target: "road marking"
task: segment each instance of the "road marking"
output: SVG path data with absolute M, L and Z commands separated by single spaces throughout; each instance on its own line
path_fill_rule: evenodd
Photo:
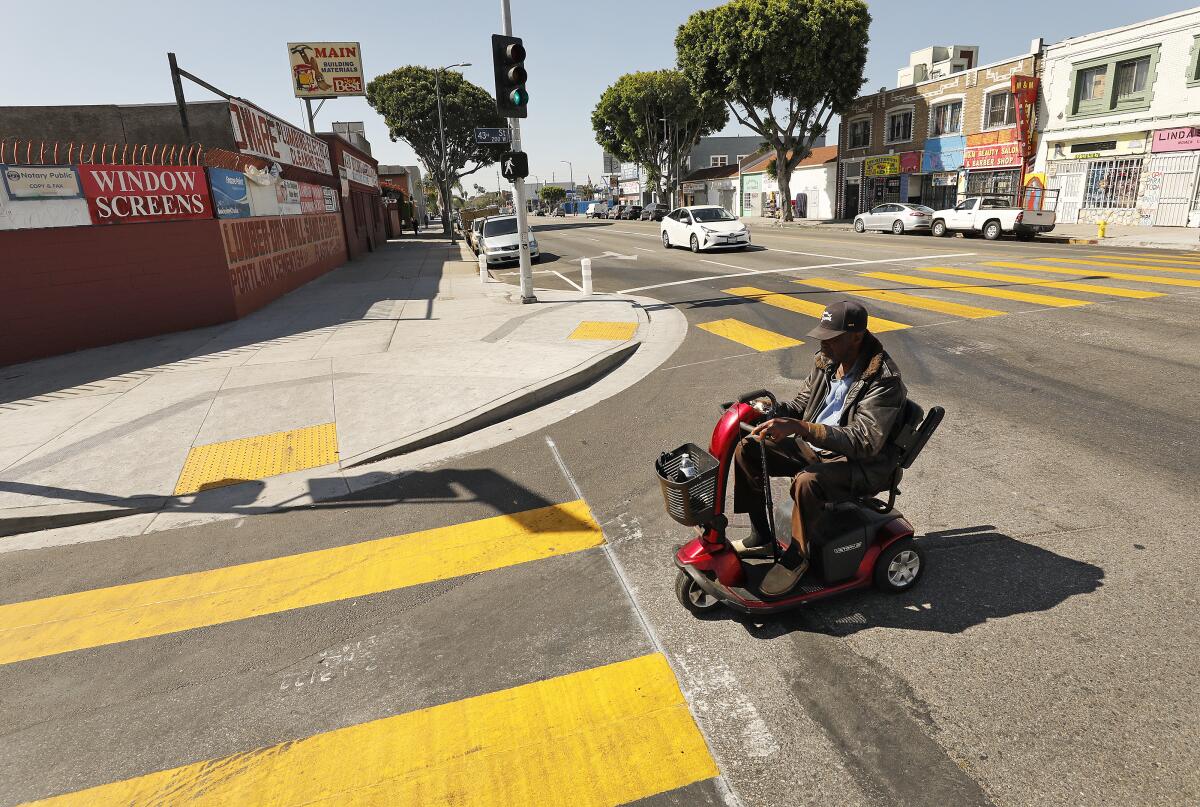
M 1195 269 L 1163 266 L 1142 265 L 1133 263 L 1107 262 L 1073 259 L 1052 258 L 1046 257 L 1037 260 L 1067 264 L 1076 264 L 1112 268 L 1132 269 L 1144 271 L 1163 272 L 1170 272 L 1193 275 L 1200 275 L 1200 270 Z
M 174 491 L 174 495 L 186 495 L 209 489 L 337 463 L 338 459 L 336 427 L 332 422 L 302 428 L 197 446 L 190 450 Z
M 657 252 L 657 250 L 652 250 L 652 249 L 635 246 L 631 248 L 641 251 L 646 252 Z
M 727 268 L 740 270 L 741 274 L 755 274 L 757 271 L 748 268 L 705 259 L 700 259 L 701 262 L 724 267 Z
M 737 287 L 723 290 L 725 293 L 750 298 L 769 305 L 820 319 L 825 311 L 825 304 L 805 299 L 800 299 L 784 294 L 772 293 L 756 287 Z M 895 330 L 908 329 L 910 325 L 884 319 L 871 315 L 869 322 L 870 330 L 877 333 Z
M 1154 284 L 1200 288 L 1200 281 L 1169 277 L 1151 276 L 1085 268 L 1071 269 L 1062 267 L 1012 262 L 985 262 L 985 266 L 1051 273 L 1115 279 Z
M 888 272 L 872 272 L 863 274 L 869 277 L 948 291 L 1023 302 L 1049 307 L 1072 307 L 1090 305 L 1089 301 L 1038 294 L 1014 290 L 1000 289 L 955 281 L 941 280 Z
M 698 328 L 762 352 L 798 346 L 804 342 L 774 332 L 754 326 L 736 319 L 732 318 L 698 324 Z
M 636 331 L 638 326 L 636 322 L 615 321 L 611 322 L 599 321 L 584 321 L 570 334 L 569 339 L 578 340 L 593 340 L 624 341 L 632 338 Z
M 660 237 L 650 233 L 636 231 L 632 231 L 618 230 L 614 229 L 609 232 L 628 234 L 636 235 L 646 237 Z
M 571 502 L 434 529 L 250 563 L 0 606 L 0 664 L 172 633 L 398 589 L 570 553 L 602 545 L 603 536 L 584 501 Z
M 202 761 L 44 800 L 41 805 L 144 805 L 174 803 L 195 805 L 266 804 L 285 806 L 325 804 L 388 805 L 571 805 L 575 807 L 608 807 L 640 800 L 717 776 L 719 772 L 663 655 L 654 654 L 335 730 L 215 760 Z
M 1142 262 L 1173 263 L 1180 263 L 1190 265 L 1200 265 L 1200 259 L 1194 259 L 1180 256 L 1180 257 L 1165 256 L 1161 254 L 1141 253 L 1134 253 L 1129 255 L 1095 255 L 1094 257 L 1109 259 L 1131 260 Z
M 792 282 L 833 291 L 843 291 L 857 296 L 966 318 L 982 318 L 1003 315 L 1007 312 L 1002 311 L 919 297 L 892 290 L 865 288 L 858 284 L 818 278 L 800 279 Z
M 973 256 L 977 253 L 951 253 L 905 257 L 894 257 L 850 262 L 788 267 L 780 269 L 750 270 L 735 274 L 714 275 L 620 290 L 618 294 L 624 294 L 661 288 L 724 279 L 741 276 L 775 274 L 805 270 L 810 271 L 824 269 L 861 266 L 911 261 L 934 260 Z
M 760 244 L 765 250 L 813 257 L 826 258 L 845 261 L 853 261 L 857 259 L 843 256 L 803 252 L 773 247 L 768 247 Z
M 553 274 L 557 275 L 561 279 L 572 286 L 577 290 L 581 292 L 583 291 L 582 287 L 577 284 L 559 272 L 557 271 L 553 271 Z
M 929 267 L 917 267 L 919 271 L 939 274 L 1030 285 L 1070 291 L 1076 291 L 1137 299 L 1146 299 L 1165 295 L 1160 292 L 1148 291 L 1088 283 L 1065 281 L 1054 281 L 1037 278 L 1030 278 L 1017 275 L 972 270 Z

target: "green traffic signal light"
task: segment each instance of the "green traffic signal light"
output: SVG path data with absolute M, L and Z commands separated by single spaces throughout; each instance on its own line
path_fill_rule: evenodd
M 514 106 L 522 107 L 527 105 L 529 98 L 528 93 L 521 88 L 516 88 L 511 91 L 509 95 L 509 101 Z

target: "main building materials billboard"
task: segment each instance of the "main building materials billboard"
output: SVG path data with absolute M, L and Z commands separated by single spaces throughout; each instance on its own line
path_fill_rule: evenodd
M 295 97 L 303 98 L 328 98 L 346 96 L 364 96 L 365 90 L 360 45 L 356 42 L 308 42 L 304 43 L 288 43 L 292 80 Z

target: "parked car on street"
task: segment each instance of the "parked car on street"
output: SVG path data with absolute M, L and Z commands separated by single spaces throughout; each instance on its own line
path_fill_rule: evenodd
M 608 219 L 620 219 L 627 206 L 628 205 L 617 205 L 609 210 L 608 215 Z
M 593 203 L 588 209 L 586 215 L 587 218 L 596 218 L 598 219 L 607 218 L 608 212 L 608 206 L 604 203 Z
M 566 212 L 565 207 L 561 206 L 555 206 L 550 213 L 550 217 L 566 217 Z
M 484 255 L 488 265 L 498 264 L 519 260 L 519 239 L 516 215 L 489 216 L 484 223 L 479 239 L 480 253 Z M 537 263 L 540 259 L 540 253 L 536 239 L 531 231 L 529 239 L 530 257 L 532 262 Z
M 667 248 L 678 245 L 686 245 L 694 252 L 715 248 L 731 248 L 744 249 L 751 244 L 749 229 L 742 221 L 721 207 L 705 205 L 676 208 L 661 220 L 660 230 L 663 246 Z
M 627 220 L 637 220 L 642 210 L 642 206 L 638 205 L 630 205 L 625 207 L 621 214 L 617 217 L 620 219 Z
M 947 236 L 954 232 L 981 233 L 986 240 L 995 240 L 1005 233 L 1013 233 L 1018 240 L 1032 240 L 1036 234 L 1053 230 L 1056 222 L 1056 216 L 1054 210 L 1033 210 L 1012 206 L 1008 198 L 991 196 L 968 197 L 953 208 L 933 212 L 932 220 L 932 234 L 937 237 Z
M 660 203 L 654 203 L 644 207 L 639 216 L 639 220 L 650 221 L 660 221 L 670 212 L 670 208 L 666 204 Z
M 472 250 L 477 254 L 479 253 L 480 236 L 484 224 L 487 220 L 487 216 L 474 219 L 470 223 L 470 228 L 466 234 L 466 238 Z
M 934 210 L 922 205 L 907 203 L 884 203 L 876 206 L 870 210 L 855 217 L 854 228 L 856 232 L 861 233 L 870 230 L 889 230 L 895 234 L 902 234 L 907 231 L 929 231 Z

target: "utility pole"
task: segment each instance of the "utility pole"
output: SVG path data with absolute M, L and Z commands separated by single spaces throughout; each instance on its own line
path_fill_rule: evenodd
M 455 243 L 452 223 L 449 214 L 450 203 L 449 198 L 449 191 L 448 168 L 444 130 L 440 89 L 440 75 L 445 68 L 439 68 L 435 73 L 435 90 L 437 102 L 438 118 L 438 124 L 441 152 L 442 194 L 442 215 L 444 232 L 449 226 L 450 244 Z
M 526 208 L 524 178 L 517 177 L 513 181 L 515 206 L 518 225 L 520 281 L 522 303 L 529 304 L 537 302 L 532 283 L 532 268 L 529 245 L 529 231 Z M 501 0 L 502 24 L 502 31 L 505 36 L 513 36 L 509 0 Z M 512 134 L 511 150 L 515 152 L 521 151 L 520 118 L 508 118 Z
M 573 175 L 573 162 L 566 160 L 561 160 L 559 161 L 568 164 L 570 172 L 570 181 L 572 192 L 574 195 L 575 201 L 573 205 L 572 204 L 573 216 L 578 214 L 578 191 L 574 184 Z

